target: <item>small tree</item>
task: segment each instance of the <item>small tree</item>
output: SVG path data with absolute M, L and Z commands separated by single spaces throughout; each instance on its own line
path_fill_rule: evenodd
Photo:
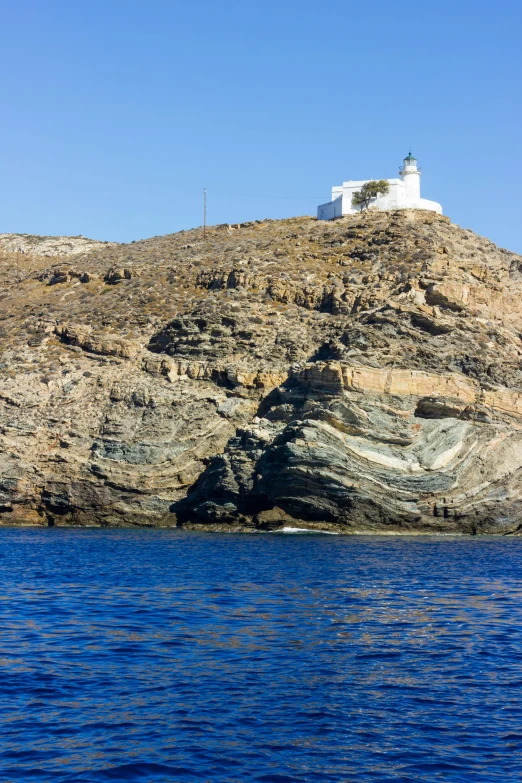
M 364 209 L 368 209 L 370 202 L 380 194 L 384 195 L 389 192 L 389 183 L 385 180 L 372 181 L 374 180 L 365 183 L 359 191 L 355 191 L 352 196 L 352 206 L 359 206 Z

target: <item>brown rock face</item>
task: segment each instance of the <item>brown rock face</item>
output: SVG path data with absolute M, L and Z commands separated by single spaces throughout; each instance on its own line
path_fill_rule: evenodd
M 48 261 L 49 248 L 71 250 L 63 239 L 58 241 L 31 239 L 18 254 L 9 243 L 0 259 L 4 281 L 0 319 L 0 524 L 181 525 L 200 529 L 262 531 L 289 525 L 347 532 L 442 532 L 519 534 L 522 528 L 522 259 L 430 212 L 370 212 L 325 223 L 307 217 L 210 228 L 205 241 L 200 229 L 124 245 L 75 242 L 74 267 L 66 257 Z

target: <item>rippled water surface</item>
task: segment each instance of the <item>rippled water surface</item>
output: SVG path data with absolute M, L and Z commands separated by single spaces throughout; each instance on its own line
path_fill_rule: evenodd
M 133 781 L 219 783 L 318 781 L 505 782 L 522 780 L 522 539 L 383 538 L 300 535 L 220 535 L 159 531 L 54 529 L 0 529 L 0 780 L 5 781 Z

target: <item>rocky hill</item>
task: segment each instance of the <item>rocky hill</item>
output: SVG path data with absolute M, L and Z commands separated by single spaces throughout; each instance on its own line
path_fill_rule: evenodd
M 287 525 L 353 532 L 418 532 L 515 533 L 522 531 L 522 258 L 430 212 L 369 212 L 325 223 L 307 217 L 210 228 L 204 240 L 201 228 L 125 245 L 95 243 L 71 257 L 47 258 L 28 249 L 22 255 L 3 245 L 0 323 L 0 522 L 6 524 L 182 526 L 218 530 L 269 530 Z
M 82 236 L 73 237 L 59 236 L 52 236 L 46 237 L 24 234 L 0 233 L 0 253 L 16 253 L 50 257 L 57 256 L 68 256 L 88 252 L 109 245 L 114 245 L 115 243 L 102 242 L 88 239 Z

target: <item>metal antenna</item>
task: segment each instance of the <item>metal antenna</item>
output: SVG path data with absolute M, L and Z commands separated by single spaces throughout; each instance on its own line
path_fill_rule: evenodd
M 207 189 L 205 188 L 203 189 L 204 197 L 204 223 L 203 238 L 206 239 L 206 230 L 207 208 Z

